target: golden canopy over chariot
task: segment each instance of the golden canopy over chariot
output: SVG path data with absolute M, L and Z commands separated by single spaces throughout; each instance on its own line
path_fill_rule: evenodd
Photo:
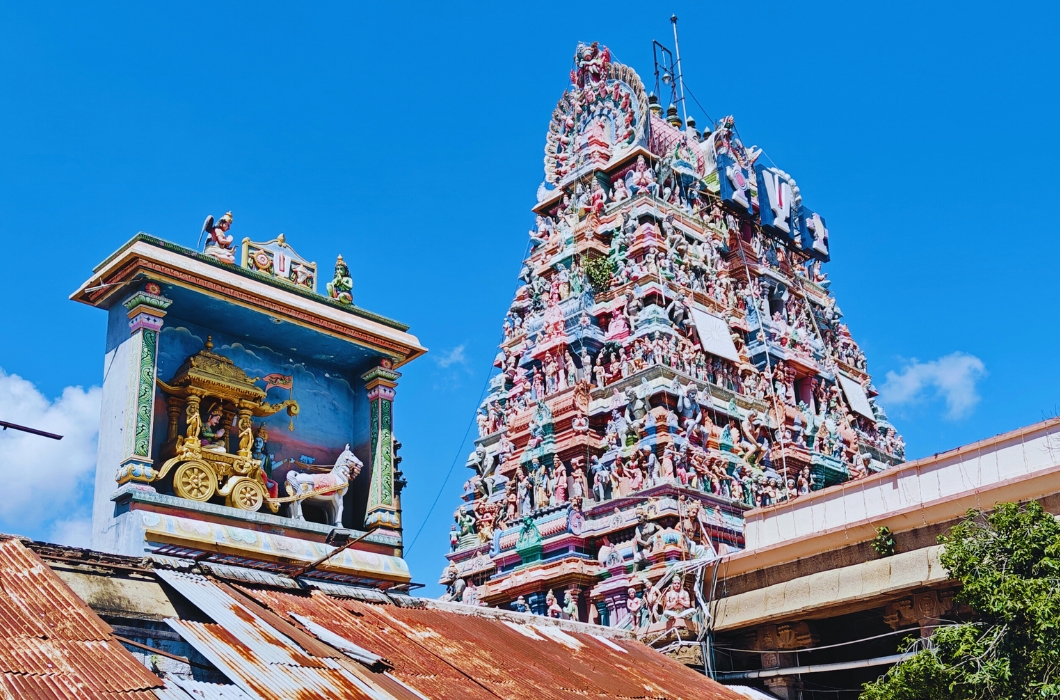
M 257 379 L 250 377 L 230 359 L 213 352 L 212 338 L 208 337 L 205 349 L 187 358 L 169 384 L 157 379 L 160 389 L 167 395 L 168 439 L 162 449 L 162 457 L 168 456 L 154 481 L 163 481 L 172 471 L 172 489 L 178 497 L 205 503 L 218 494 L 226 498 L 226 505 L 249 511 L 257 511 L 266 503 L 274 514 L 285 499 L 269 498 L 262 461 L 251 456 L 254 442 L 253 417 L 270 417 L 285 409 L 290 416 L 298 415 L 299 405 L 292 399 L 273 404 L 266 403 L 266 391 L 255 384 Z M 183 436 L 178 431 L 178 422 L 183 413 L 185 425 Z M 236 433 L 232 435 L 229 427 L 234 424 Z

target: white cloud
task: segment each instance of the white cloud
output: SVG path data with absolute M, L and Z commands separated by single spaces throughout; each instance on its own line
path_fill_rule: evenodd
M 0 432 L 0 482 L 4 491 L 0 501 L 0 530 L 23 535 L 43 529 L 53 535 L 84 542 L 78 533 L 85 531 L 76 505 L 92 487 L 101 399 L 101 388 L 66 387 L 60 397 L 50 401 L 30 382 L 17 375 L 6 373 L 0 368 L 0 419 L 65 436 L 59 441 L 10 429 Z
M 436 357 L 435 360 L 440 367 L 447 368 L 455 364 L 466 365 L 467 359 L 464 353 L 466 345 L 462 344 L 457 346 L 449 352 Z
M 946 418 L 957 419 L 968 416 L 980 400 L 976 385 L 987 373 L 984 363 L 976 356 L 961 352 L 955 352 L 932 361 L 924 362 L 913 359 L 907 362 L 900 373 L 889 371 L 880 392 L 885 407 L 915 404 L 931 398 L 942 397 L 947 405 Z
M 74 517 L 57 521 L 52 524 L 48 540 L 54 543 L 83 548 L 91 548 L 91 538 L 92 522 L 90 517 Z

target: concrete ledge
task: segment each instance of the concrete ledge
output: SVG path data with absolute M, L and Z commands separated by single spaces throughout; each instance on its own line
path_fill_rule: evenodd
M 714 631 L 726 631 L 760 624 L 782 622 L 789 618 L 803 618 L 820 609 L 828 609 L 833 612 L 844 605 L 863 604 L 867 607 L 897 593 L 947 581 L 950 577 L 940 562 L 941 544 L 926 548 L 815 574 L 718 600 L 715 612 Z M 722 576 L 727 575 L 723 565 Z

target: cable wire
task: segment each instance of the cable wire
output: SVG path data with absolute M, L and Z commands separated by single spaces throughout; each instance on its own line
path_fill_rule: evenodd
M 911 629 L 899 630 L 874 636 L 828 645 L 790 650 L 792 652 L 810 652 L 850 645 L 882 638 L 902 634 L 909 634 L 916 631 Z M 741 649 L 719 646 L 715 646 L 716 649 L 733 652 L 763 654 L 772 653 L 776 653 L 776 650 L 757 650 Z M 936 630 L 959 625 L 942 625 L 935 628 Z
M 406 556 L 411 552 L 419 537 L 432 514 L 454 470 L 472 427 L 476 424 L 477 420 L 475 415 L 473 415 L 461 440 L 446 476 L 441 483 L 435 497 L 422 522 L 411 542 L 405 549 Z M 483 398 L 493 373 L 491 368 L 487 375 L 479 395 L 476 405 L 481 404 Z M 477 416 L 477 408 L 475 413 Z

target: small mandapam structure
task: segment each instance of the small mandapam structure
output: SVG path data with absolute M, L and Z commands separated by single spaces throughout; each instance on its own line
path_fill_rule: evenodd
M 71 298 L 108 312 L 93 515 L 93 545 L 101 550 L 124 555 L 164 554 L 257 566 L 378 587 L 408 586 L 412 578 L 403 559 L 400 496 L 402 486 L 393 408 L 400 367 L 426 352 L 405 325 L 355 306 L 348 263 L 339 255 L 332 278 L 318 290 L 317 264 L 298 256 L 283 235 L 260 243 L 246 238 L 237 247 L 231 235 L 232 212 L 204 223 L 202 253 L 140 233 L 100 264 Z

